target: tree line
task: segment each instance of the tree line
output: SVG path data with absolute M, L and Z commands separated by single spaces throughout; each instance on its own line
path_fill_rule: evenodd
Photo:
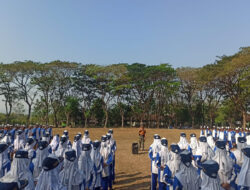
M 175 69 L 170 64 L 148 65 L 139 63 L 129 64 L 123 63 L 103 66 L 91 64 L 86 65 L 74 62 L 54 61 L 47 63 L 43 63 L 31 61 L 19 61 L 9 64 L 0 64 L 0 93 L 6 113 L 1 115 L 0 122 L 5 123 L 12 123 L 16 122 L 29 124 L 36 123 L 54 124 L 56 127 L 62 124 L 73 126 L 122 126 L 135 126 L 141 123 L 148 127 L 190 126 L 209 125 L 238 125 L 247 126 L 250 108 L 250 47 L 240 48 L 234 55 L 217 57 L 213 64 L 209 64 L 199 68 L 183 67 Z

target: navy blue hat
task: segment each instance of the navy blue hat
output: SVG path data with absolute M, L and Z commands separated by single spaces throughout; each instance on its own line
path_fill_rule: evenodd
M 212 160 L 208 160 L 202 163 L 202 169 L 205 174 L 212 178 L 217 178 L 219 168 L 219 164 L 216 161 Z
M 59 164 L 59 162 L 60 164 L 59 159 L 50 157 L 47 157 L 43 160 L 42 167 L 45 171 L 53 170 L 52 169 L 56 168 Z
M 95 150 L 100 146 L 101 142 L 97 140 L 93 142 L 93 149 Z
M 190 137 L 196 137 L 196 134 L 192 133 L 191 135 L 190 133 Z
M 244 137 L 238 137 L 238 142 L 242 143 L 246 143 L 246 138 Z
M 67 141 L 67 137 L 66 136 L 62 136 L 60 139 L 60 141 L 62 144 L 66 142 Z
M 109 129 L 108 133 L 113 134 L 113 129 Z
M 155 134 L 154 137 L 154 139 L 160 139 L 161 137 L 157 134 Z
M 0 189 L 3 190 L 19 190 L 20 189 L 17 182 L 12 182 L 8 183 L 4 182 L 0 182 Z
M 107 133 L 109 134 L 106 134 L 106 136 L 108 140 L 111 139 L 111 134 Z
M 28 139 L 27 137 L 27 142 L 30 146 L 33 142 L 34 143 L 35 140 L 34 139 L 29 137 Z
M 22 130 L 18 130 L 17 133 L 17 135 L 19 135 L 23 133 L 23 131 Z
M 19 180 L 20 185 L 20 189 L 24 189 L 28 184 L 28 180 Z M 0 189 L 1 189 L 1 188 L 0 187 Z
M 106 142 L 107 140 L 107 136 L 105 135 L 104 134 L 101 138 L 102 143 L 103 142 Z
M 87 130 L 85 130 L 84 133 L 84 135 L 89 135 L 89 131 Z
M 168 146 L 168 142 L 166 138 L 162 138 L 161 140 L 161 144 L 164 146 Z
M 183 133 L 180 133 L 181 138 L 182 137 L 186 137 L 186 134 L 182 132 Z
M 226 141 L 221 140 L 217 140 L 219 141 L 216 141 L 216 147 L 218 147 L 220 149 L 225 149 L 226 145 Z
M 66 151 L 65 154 L 65 158 L 69 161 L 73 162 L 76 158 L 76 151 L 74 150 L 68 150 L 70 151 Z
M 87 151 L 91 150 L 91 144 L 82 144 L 82 151 Z
M 75 142 L 81 139 L 81 137 L 78 133 L 74 138 L 74 140 Z
M 177 145 L 179 144 L 171 144 L 170 147 L 171 151 L 177 154 L 181 152 L 179 151 L 181 151 L 179 146 Z
M 200 142 L 207 142 L 207 138 L 204 136 L 202 136 L 199 138 Z
M 1 143 L 0 146 L 0 153 L 4 152 L 8 147 L 9 146 L 5 143 Z
M 48 145 L 48 142 L 46 141 L 40 141 L 38 144 L 38 148 L 41 150 L 45 149 Z
M 180 154 L 181 160 L 187 167 L 186 163 L 191 163 L 192 161 L 192 155 L 190 151 L 186 150 L 182 151 Z
M 245 155 L 246 156 L 249 158 L 250 158 L 250 146 L 246 146 L 246 147 L 242 149 L 242 151 Z
M 20 150 L 18 150 L 15 154 L 15 158 L 27 158 L 28 160 L 28 151 Z
M 68 131 L 66 130 L 62 133 L 67 136 L 68 136 Z
M 210 134 L 212 133 L 209 133 L 208 132 L 207 137 L 212 135 Z

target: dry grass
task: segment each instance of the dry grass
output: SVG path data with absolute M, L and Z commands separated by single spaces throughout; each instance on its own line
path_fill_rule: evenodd
M 148 157 L 147 151 L 141 152 L 137 155 L 132 155 L 132 143 L 138 141 L 138 129 L 114 129 L 114 137 L 117 143 L 116 162 L 116 184 L 114 185 L 114 189 L 118 190 L 133 190 L 137 189 L 144 190 L 149 189 L 150 185 L 150 161 Z M 153 135 L 156 133 L 162 137 L 166 137 L 170 146 L 171 143 L 175 143 L 179 141 L 179 134 L 184 131 L 187 135 L 188 139 L 190 134 L 193 133 L 199 134 L 199 130 L 188 130 L 166 129 L 146 129 L 147 131 L 146 136 L 145 149 L 148 149 L 153 140 Z M 100 139 L 101 135 L 107 133 L 108 129 L 98 128 L 90 129 L 89 129 L 90 135 L 91 140 Z M 85 129 L 81 128 L 66 128 L 69 132 L 71 141 L 77 132 L 83 133 Z M 54 129 L 53 132 L 55 134 L 62 134 L 64 129 L 60 128 L 58 129 Z

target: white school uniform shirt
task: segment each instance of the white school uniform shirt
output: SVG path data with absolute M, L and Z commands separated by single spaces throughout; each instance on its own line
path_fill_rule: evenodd
M 161 140 L 159 139 L 154 139 L 153 143 L 150 147 L 149 153 L 151 150 L 154 160 L 157 156 L 157 155 L 161 149 Z M 154 174 L 158 174 L 158 168 L 156 163 L 154 162 L 156 161 L 151 161 L 151 165 L 152 165 L 151 167 L 152 171 L 150 171 Z
M 250 179 L 249 181 L 250 177 L 250 158 L 248 158 L 248 157 L 244 155 L 244 159 L 241 170 L 239 174 L 238 181 L 238 185 L 244 187 L 250 187 Z

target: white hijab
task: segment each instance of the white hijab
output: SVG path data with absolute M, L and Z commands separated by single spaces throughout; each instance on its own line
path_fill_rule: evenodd
M 183 190 L 198 190 L 200 186 L 201 180 L 200 182 L 200 178 L 197 172 L 197 170 L 192 164 L 188 167 L 186 166 L 181 162 L 180 164 L 180 168 L 178 172 L 177 172 L 175 176 L 179 180 L 183 187 Z
M 169 168 L 172 173 L 172 177 L 174 177 L 177 171 L 179 171 L 179 169 L 181 161 L 179 154 L 173 153 L 175 152 L 170 151 L 169 156 L 169 161 L 168 159 L 167 164 Z
M 29 171 L 29 166 L 30 160 L 26 158 L 14 158 L 12 163 L 10 171 L 3 177 L 0 180 L 2 182 L 10 182 L 11 179 L 16 178 L 14 179 L 24 180 L 28 180 L 28 184 L 25 188 L 24 190 L 34 190 L 35 188 L 35 187 L 32 174 L 30 170 Z
M 244 155 L 244 159 L 241 170 L 239 174 L 238 181 L 238 185 L 244 187 L 250 187 L 250 179 L 249 181 L 250 177 L 250 158 L 248 158 L 248 157 Z M 250 147 L 250 146 L 246 146 L 249 147 Z
M 219 149 L 218 146 L 215 152 L 215 156 L 212 159 L 218 163 L 220 168 L 218 172 L 220 179 L 221 183 L 228 183 L 228 179 L 232 176 L 231 175 L 233 168 L 233 161 L 227 154 L 226 149 Z
M 201 190 L 223 190 L 223 189 L 220 185 L 220 181 L 219 177 L 215 178 L 212 178 L 208 176 L 202 171 L 201 172 L 201 176 L 202 180 L 201 185 Z
M 37 181 L 39 176 L 42 171 L 42 163 L 45 158 L 49 156 L 49 146 L 47 146 L 47 147 L 42 150 L 41 150 L 38 148 L 36 152 L 36 157 L 33 161 L 34 166 L 33 177 L 34 175 L 34 180 Z
M 1 153 L 0 154 L 0 179 L 3 175 L 2 167 L 9 162 L 10 162 L 9 157 L 8 159 L 8 154 L 9 148 L 5 148 L 7 149 L 5 150 Z
M 39 176 L 37 184 L 35 190 L 67 190 L 61 183 L 60 181 L 59 174 L 61 167 L 60 169 L 60 164 L 55 168 L 53 169 L 48 171 L 42 170 L 41 174 Z M 55 155 L 51 154 L 48 156 L 54 158 L 58 159 Z
M 74 186 L 80 187 L 79 186 L 83 181 L 84 177 L 84 173 L 79 170 L 78 168 L 78 164 L 77 157 L 74 161 L 70 161 L 66 159 L 64 161 L 64 168 L 59 174 L 61 182 L 63 186 L 67 187 L 67 190 L 73 190 L 75 189 Z
M 92 173 L 93 175 L 94 169 L 93 171 L 94 167 L 94 164 L 92 160 L 90 155 L 91 151 L 92 150 L 87 150 L 89 151 L 82 151 L 78 161 L 78 166 L 80 170 L 84 172 L 85 179 L 85 183 L 87 184 L 91 178 Z
M 51 147 L 53 152 L 55 152 L 57 150 L 59 143 L 60 140 L 58 135 L 55 135 L 52 140 L 50 144 Z
M 189 145 L 187 140 L 186 137 L 184 137 L 180 136 L 180 140 L 178 144 L 181 150 L 184 149 L 188 149 L 188 147 Z

